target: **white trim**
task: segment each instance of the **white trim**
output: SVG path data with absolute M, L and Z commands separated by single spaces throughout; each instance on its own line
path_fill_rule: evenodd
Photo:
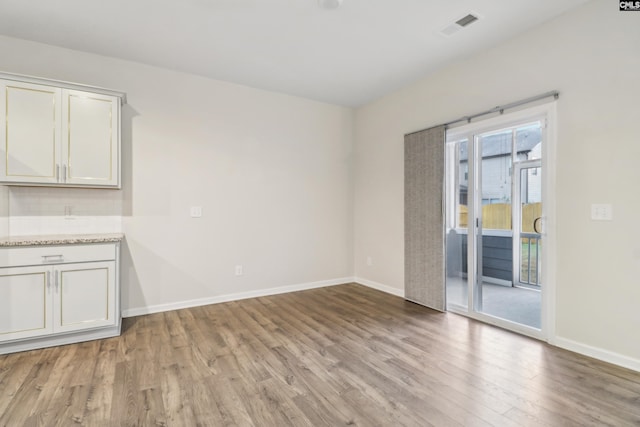
M 499 318 L 485 313 L 474 311 L 473 312 L 467 311 L 467 307 L 449 305 L 446 312 L 452 313 L 458 315 L 482 322 L 483 323 L 523 335 L 542 341 L 547 341 L 543 335 L 541 330 L 522 324 L 516 323 L 509 320 Z
M 404 293 L 404 289 L 401 289 L 382 284 L 377 282 L 362 278 L 356 277 L 352 280 L 357 283 L 368 287 L 374 289 L 393 295 L 404 298 L 405 297 Z
M 596 347 L 591 346 L 568 339 L 560 337 L 556 337 L 551 344 L 552 344 L 558 347 L 606 362 L 629 369 L 640 372 L 640 359 L 637 359 Z
M 524 106 L 517 110 L 493 117 L 480 120 L 457 127 L 447 128 L 446 142 L 452 142 L 459 139 L 464 139 L 465 136 L 471 133 L 476 134 L 483 134 L 489 132 L 493 133 L 513 126 L 521 124 L 523 122 L 529 121 L 533 122 L 546 115 L 549 110 L 551 106 L 555 106 L 557 101 L 554 99 L 547 99 L 537 105 L 531 106 Z
M 541 316 L 541 326 L 548 341 L 552 340 L 556 333 L 556 289 L 557 239 L 557 217 L 556 212 L 557 198 L 556 189 L 557 159 L 556 155 L 557 149 L 557 102 L 545 104 L 545 120 L 543 124 L 543 132 L 546 132 L 542 155 L 543 179 L 542 185 L 543 203 L 542 215 L 544 219 L 542 234 L 543 241 L 542 260 L 542 274 L 541 278 L 543 302 Z
M 40 337 L 33 337 L 22 340 L 11 341 L 0 344 L 0 355 L 31 350 L 77 343 L 107 338 L 116 337 L 121 335 L 121 323 L 116 324 L 118 325 L 82 331 L 75 331 L 71 333 L 64 333 L 47 335 Z
M 483 228 L 483 236 L 487 236 L 508 237 L 513 237 L 513 230 L 507 230 L 493 229 Z M 468 228 L 453 228 L 457 234 L 466 235 L 468 234 Z M 452 228 L 448 228 L 448 231 L 453 229 Z
M 355 283 L 393 295 L 404 298 L 404 290 L 359 277 L 346 277 L 337 279 L 260 290 L 199 299 L 123 310 L 122 317 L 130 317 L 206 305 L 258 297 L 332 286 L 350 283 Z M 640 372 L 640 360 L 563 338 L 552 335 L 549 344 L 606 362 Z M 447 310 L 452 313 L 462 314 L 466 317 L 475 318 L 491 325 L 504 328 L 503 322 L 490 316 L 469 316 L 465 313 L 456 313 L 456 310 Z M 516 330 L 522 334 L 537 339 L 543 339 L 535 329 L 523 327 Z M 38 347 L 43 347 L 41 342 Z M 14 351 L 22 351 L 14 349 L 10 349 Z
M 241 300 L 251 298 L 274 295 L 292 292 L 332 286 L 349 283 L 353 283 L 353 277 L 345 277 L 335 279 L 292 285 L 266 289 L 236 293 L 183 301 L 140 307 L 126 309 L 122 311 L 122 317 L 131 317 L 188 308 L 220 303 Z
M 64 81 L 50 79 L 32 76 L 15 74 L 4 72 L 0 72 L 0 79 L 7 80 L 24 82 L 34 84 L 59 87 L 66 89 L 85 91 L 106 95 L 118 97 L 121 101 L 121 105 L 127 104 L 126 92 L 109 89 Z
M 509 287 L 513 287 L 513 282 L 509 280 L 502 279 L 484 276 L 482 278 L 482 282 L 485 283 L 493 284 L 501 286 Z

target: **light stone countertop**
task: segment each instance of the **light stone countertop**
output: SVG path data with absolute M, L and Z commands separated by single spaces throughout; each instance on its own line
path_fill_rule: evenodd
M 109 233 L 107 234 L 79 234 L 57 235 L 43 235 L 21 236 L 12 236 L 4 238 L 0 238 L 0 247 L 34 246 L 43 245 L 58 245 L 81 244 L 103 243 L 120 242 L 125 236 L 121 233 Z

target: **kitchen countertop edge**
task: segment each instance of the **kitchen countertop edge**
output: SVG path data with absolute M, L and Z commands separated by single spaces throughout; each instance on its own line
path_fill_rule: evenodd
M 13 236 L 0 238 L 0 248 L 28 246 L 57 245 L 86 244 L 119 242 L 124 238 L 124 234 L 120 233 L 103 233 L 99 234 L 76 234 L 54 235 Z

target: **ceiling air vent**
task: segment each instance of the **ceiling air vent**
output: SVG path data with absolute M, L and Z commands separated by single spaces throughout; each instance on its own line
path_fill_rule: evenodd
M 442 30 L 440 33 L 446 36 L 450 36 L 467 26 L 477 21 L 479 17 L 473 14 L 467 14 L 467 15 L 459 19 Z
M 457 23 L 456 24 L 462 27 L 465 27 L 478 20 L 478 17 L 475 16 L 471 14 L 469 14 L 455 22 Z

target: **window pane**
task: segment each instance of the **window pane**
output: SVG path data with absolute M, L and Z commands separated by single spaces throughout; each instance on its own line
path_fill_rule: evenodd
M 527 234 L 520 239 L 521 248 L 520 253 L 520 282 L 524 284 L 535 285 L 540 285 L 540 272 L 542 243 L 540 238 L 541 237 Z
M 459 228 L 466 228 L 468 223 L 468 189 L 469 175 L 468 152 L 468 140 L 464 140 L 456 143 L 459 161 L 458 164 L 458 172 L 459 176 L 458 181 L 458 194 L 456 202 L 456 215 L 457 219 L 456 226 Z
M 492 229 L 511 230 L 511 188 L 513 164 L 512 159 L 512 143 L 513 131 L 509 129 L 498 133 L 480 136 L 480 141 L 482 153 L 482 178 L 481 182 L 482 190 L 482 208 L 483 228 Z
M 541 122 L 536 122 L 536 123 L 520 127 L 516 131 L 516 139 L 517 161 L 532 160 L 541 158 L 542 136 Z
M 447 271 L 446 282 L 447 307 L 467 307 L 468 302 L 467 251 L 468 215 L 468 186 L 469 180 L 468 141 L 466 139 L 458 141 L 447 143 L 447 206 L 446 267 Z

